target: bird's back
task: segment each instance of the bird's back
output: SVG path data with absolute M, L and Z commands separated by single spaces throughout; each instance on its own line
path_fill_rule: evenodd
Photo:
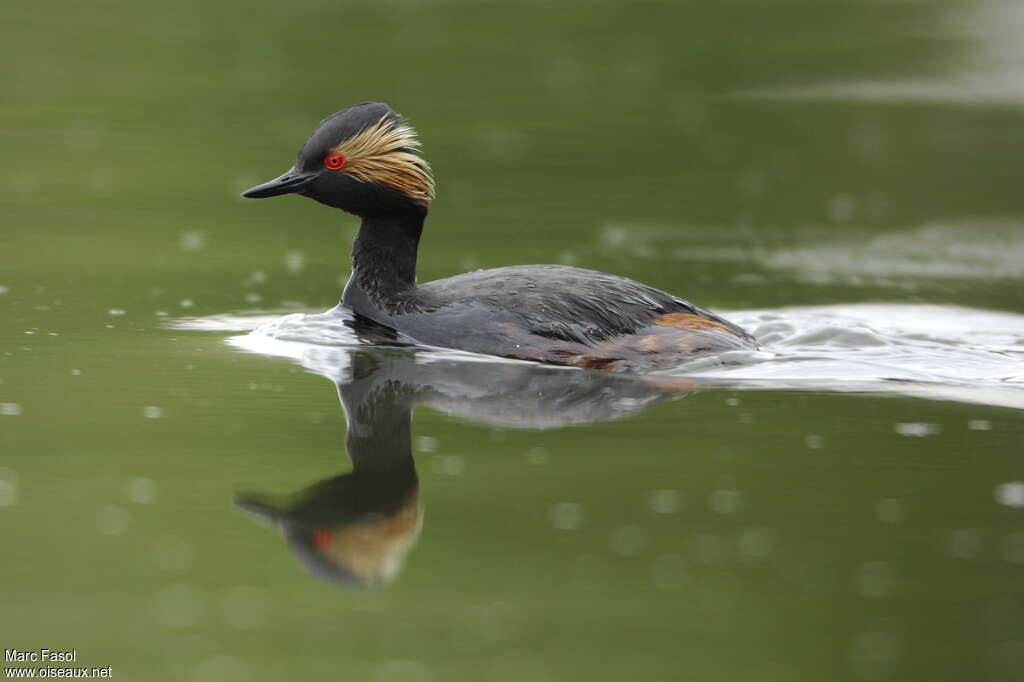
M 756 348 L 756 341 L 742 329 L 715 315 L 667 293 L 629 279 L 595 271 L 558 265 L 529 265 L 478 271 L 418 285 L 407 313 L 393 318 L 399 329 L 424 343 L 547 363 L 620 370 L 659 369 L 693 357 L 733 349 Z

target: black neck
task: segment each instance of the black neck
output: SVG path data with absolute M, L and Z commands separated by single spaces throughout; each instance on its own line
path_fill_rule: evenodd
M 345 411 L 347 424 L 347 450 L 353 465 L 353 473 L 364 478 L 373 478 L 416 481 L 416 474 L 411 449 L 411 416 L 413 401 L 410 388 L 399 381 L 386 381 L 378 383 L 371 378 L 364 381 L 355 381 L 348 385 L 339 385 L 339 394 Z
M 353 270 L 348 287 L 354 283 L 380 308 L 392 310 L 400 299 L 414 288 L 416 281 L 416 266 L 418 246 L 426 214 L 425 210 L 398 214 L 364 217 L 354 242 L 352 254 Z M 349 294 L 347 287 L 344 302 L 348 304 Z

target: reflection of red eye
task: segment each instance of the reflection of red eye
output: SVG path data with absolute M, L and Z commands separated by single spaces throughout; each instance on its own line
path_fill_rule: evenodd
M 333 541 L 333 537 L 328 529 L 315 529 L 313 537 L 313 542 L 315 547 L 323 551 L 328 549 L 331 545 Z
M 324 162 L 325 166 L 330 169 L 336 169 L 342 167 L 345 162 L 345 157 L 337 154 L 330 154 L 325 157 Z

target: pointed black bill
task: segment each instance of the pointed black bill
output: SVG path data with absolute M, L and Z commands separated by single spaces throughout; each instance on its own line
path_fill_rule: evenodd
M 236 506 L 264 520 L 274 523 L 283 523 L 287 518 L 287 513 L 281 509 L 262 500 L 245 494 L 235 496 L 234 502 Z
M 247 198 L 263 198 L 285 194 L 301 192 L 304 187 L 316 177 L 316 173 L 306 172 L 299 172 L 292 168 L 287 171 L 282 175 L 274 179 L 246 190 L 241 196 Z

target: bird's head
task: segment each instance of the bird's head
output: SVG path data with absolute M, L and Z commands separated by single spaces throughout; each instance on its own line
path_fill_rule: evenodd
M 279 177 L 245 191 L 242 196 L 248 198 L 262 198 L 292 193 L 309 197 L 319 202 L 361 216 L 409 212 L 426 212 L 434 195 L 434 183 L 429 165 L 418 153 L 420 145 L 414 130 L 385 103 L 362 103 L 332 114 L 321 122 L 299 152 L 294 166 Z

